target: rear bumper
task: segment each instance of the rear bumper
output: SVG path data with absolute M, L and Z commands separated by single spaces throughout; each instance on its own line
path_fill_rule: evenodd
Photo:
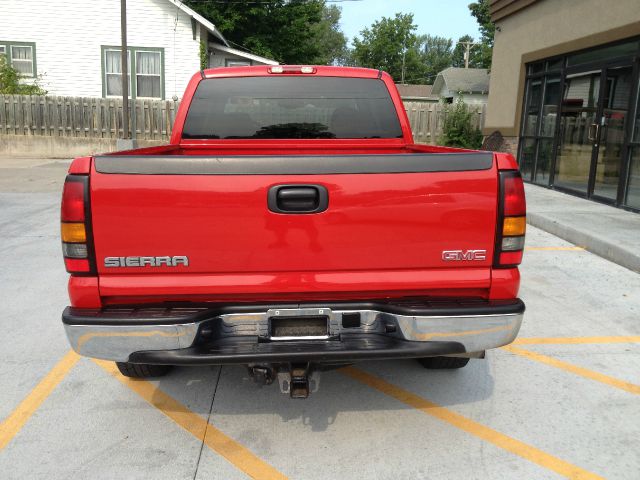
M 61 315 L 72 349 L 84 356 L 124 362 L 181 365 L 234 364 L 265 362 L 342 362 L 375 359 L 411 358 L 472 353 L 498 347 L 512 342 L 519 331 L 525 308 L 520 299 L 505 301 L 471 301 L 445 304 L 428 302 L 408 303 L 380 303 L 366 302 L 311 305 L 267 305 L 207 307 L 157 307 L 113 308 L 98 310 L 67 308 Z M 307 316 L 326 316 L 328 325 L 327 338 L 311 340 L 300 338 L 285 341 L 270 337 L 270 318 L 287 316 L 302 317 Z M 354 318 L 359 319 L 354 327 Z

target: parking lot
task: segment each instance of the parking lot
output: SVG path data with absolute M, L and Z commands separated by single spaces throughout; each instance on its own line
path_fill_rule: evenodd
M 519 338 L 512 346 L 489 352 L 485 360 L 473 360 L 461 371 L 428 371 L 414 361 L 370 362 L 322 374 L 319 391 L 306 400 L 291 400 L 274 385 L 262 387 L 254 384 L 243 367 L 177 368 L 158 381 L 133 381 L 119 375 L 112 363 L 94 361 L 71 354 L 59 317 L 67 301 L 66 280 L 59 243 L 59 193 L 66 170 L 65 162 L 44 164 L 34 161 L 0 167 L 0 252 L 3 263 L 0 278 L 0 343 L 3 360 L 0 367 L 0 479 L 132 478 L 177 479 L 291 478 L 296 479 L 362 478 L 371 479 L 467 479 L 640 478 L 640 275 L 532 227 L 528 231 L 520 294 L 528 308 Z

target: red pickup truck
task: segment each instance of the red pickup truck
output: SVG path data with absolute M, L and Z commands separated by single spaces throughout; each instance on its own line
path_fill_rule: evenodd
M 382 71 L 358 68 L 294 66 L 258 66 L 205 70 L 194 75 L 185 92 L 168 145 L 74 159 L 65 182 L 61 210 L 63 253 L 69 279 L 70 304 L 61 315 L 71 346 L 82 355 L 115 361 L 123 375 L 138 377 L 163 375 L 174 365 L 247 364 L 256 381 L 270 383 L 277 379 L 283 392 L 303 398 L 316 388 L 320 370 L 363 360 L 417 358 L 426 368 L 459 368 L 488 350 L 513 342 L 521 325 L 525 305 L 517 296 L 525 230 L 525 202 L 523 184 L 512 155 L 414 144 L 404 106 L 390 76 Z

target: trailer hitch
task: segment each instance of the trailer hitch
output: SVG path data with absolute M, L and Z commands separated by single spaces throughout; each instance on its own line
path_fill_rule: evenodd
M 308 398 L 309 394 L 315 392 L 319 389 L 320 377 L 320 372 L 312 367 L 310 363 L 292 363 L 294 364 L 283 365 L 278 372 L 277 376 L 280 387 L 282 393 L 289 393 L 291 398 L 303 399 Z

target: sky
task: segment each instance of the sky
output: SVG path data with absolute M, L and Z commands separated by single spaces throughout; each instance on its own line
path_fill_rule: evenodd
M 413 13 L 418 34 L 428 34 L 442 36 L 456 40 L 467 33 L 477 39 L 479 35 L 478 28 L 475 18 L 471 16 L 467 5 L 474 0 L 363 0 L 357 1 L 343 0 L 332 4 L 342 7 L 341 23 L 342 29 L 349 40 L 349 46 L 354 37 L 358 35 L 361 30 L 372 25 L 376 21 L 383 17 L 394 17 L 396 13 Z

